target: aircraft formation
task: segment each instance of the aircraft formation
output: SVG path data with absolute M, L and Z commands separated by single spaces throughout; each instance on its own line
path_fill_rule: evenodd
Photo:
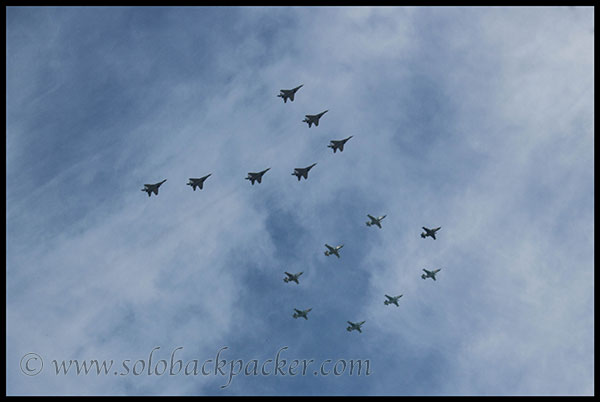
M 296 94 L 299 89 L 303 87 L 303 84 L 291 89 L 281 89 L 277 97 L 281 97 L 286 104 L 289 99 L 293 103 Z M 194 192 L 198 188 L 202 191 L 205 180 L 212 175 L 212 172 L 200 178 L 189 178 L 187 185 L 191 186 Z M 338 150 L 342 153 L 345 145 L 353 136 L 348 137 L 340 140 L 330 140 L 330 144 L 326 146 L 332 149 L 334 154 Z M 259 172 L 249 172 L 245 179 L 250 181 L 252 186 L 256 182 L 261 183 L 263 177 L 271 168 L 267 168 Z M 318 163 L 314 163 L 304 168 L 294 168 L 293 176 L 296 176 L 299 182 L 303 178 L 307 181 L 309 171 Z M 306 122 L 310 129 L 313 124 L 318 127 L 319 121 L 328 110 L 322 112 L 314 115 L 305 115 L 305 119 L 301 122 Z M 149 198 L 153 192 L 158 197 L 159 187 L 168 180 L 166 179 L 154 184 L 144 184 L 144 188 L 140 190 L 147 192 Z M 325 256 L 335 255 L 338 259 L 341 258 L 340 254 L 340 250 L 344 245 L 333 246 L 325 244 L 326 249 L 324 252 Z M 388 215 L 383 215 L 378 217 L 368 214 L 369 220 L 365 222 L 368 227 L 375 225 L 380 229 L 382 228 L 381 221 Z M 436 241 L 436 234 L 442 227 L 430 229 L 423 226 L 423 231 L 420 236 L 424 239 L 430 237 Z M 293 282 L 299 285 L 299 278 L 304 272 L 293 273 L 285 272 L 286 277 L 282 280 L 286 283 Z M 346 329 L 349 333 L 355 330 L 362 334 L 362 326 L 366 321 L 357 322 L 347 321 L 349 325 Z M 308 321 L 308 314 L 313 308 L 309 308 L 304 310 L 294 308 L 293 318 L 303 318 Z M 383 304 L 388 305 L 393 304 L 399 308 L 398 300 L 404 295 L 392 296 L 385 294 L 386 299 Z M 436 282 L 436 275 L 442 268 L 433 270 L 422 269 L 425 273 L 421 275 L 422 279 L 432 278 Z

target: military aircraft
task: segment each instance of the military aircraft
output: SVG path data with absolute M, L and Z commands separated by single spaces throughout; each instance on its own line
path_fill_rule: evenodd
M 359 323 L 355 323 L 348 321 L 347 322 L 351 325 L 347 327 L 347 331 L 350 332 L 353 330 L 356 330 L 362 333 L 361 328 L 361 326 L 367 321 L 363 321 Z
M 325 110 L 325 111 L 320 113 L 316 115 L 305 115 L 305 119 L 301 121 L 308 123 L 309 129 L 313 123 L 315 126 L 318 126 L 319 124 L 319 119 L 329 110 Z
M 161 185 L 168 180 L 166 179 L 156 184 L 144 184 L 144 188 L 140 190 L 142 191 L 146 191 L 147 192 L 149 197 L 150 197 L 152 192 L 154 192 L 155 195 L 158 195 L 158 190 L 160 186 Z
M 212 174 L 209 174 L 205 176 L 200 178 L 189 178 L 189 182 L 185 184 L 192 186 L 193 190 L 195 191 L 197 186 L 198 187 L 199 187 L 201 191 L 203 189 L 203 185 L 204 181 Z
M 425 227 L 421 227 L 426 231 L 422 233 L 421 232 L 421 237 L 424 238 L 426 238 L 428 236 L 432 237 L 435 241 L 436 238 L 435 235 L 437 231 L 441 229 L 441 227 L 436 228 L 432 229 L 429 229 Z
M 289 97 L 290 101 L 294 101 L 294 96 L 297 91 L 303 86 L 303 84 L 295 88 L 288 90 L 282 89 L 280 90 L 280 94 L 277 95 L 277 97 L 281 97 L 284 101 L 285 104 L 286 102 Z
M 399 307 L 398 303 L 398 299 L 402 297 L 403 296 L 402 294 L 398 296 L 393 297 L 386 294 L 385 297 L 389 300 L 385 300 L 384 303 L 385 305 L 394 304 Z
M 378 217 L 377 218 L 369 214 L 367 215 L 371 220 L 372 221 L 367 221 L 366 224 L 368 226 L 377 225 L 381 230 L 381 220 L 382 220 L 387 216 L 385 215 Z
M 425 269 L 422 270 L 426 273 L 421 275 L 421 279 L 425 279 L 429 277 L 433 279 L 435 282 L 436 278 L 435 275 L 442 269 L 432 270 L 434 271 L 429 271 Z
M 327 244 L 324 245 L 328 248 L 328 250 L 324 252 L 326 256 L 332 255 L 333 254 L 340 258 L 339 251 L 343 246 L 343 244 L 335 247 L 330 246 Z
M 303 177 L 306 179 L 307 179 L 308 171 L 318 163 L 315 163 L 305 168 L 295 168 L 293 173 L 291 174 L 297 176 L 298 180 L 299 182 L 302 176 Z
M 261 183 L 262 177 L 270 168 L 268 168 L 260 172 L 256 173 L 249 172 L 247 177 L 244 179 L 250 180 L 252 185 L 254 185 L 254 182 L 257 181 L 259 182 L 257 183 Z
M 288 276 L 283 279 L 285 283 L 292 281 L 297 282 L 295 283 L 299 284 L 298 278 L 304 273 L 302 272 L 298 272 L 300 273 L 293 274 L 286 272 L 284 273 Z
M 310 308 L 306 310 L 299 310 L 295 308 L 294 307 L 295 312 L 293 315 L 294 318 L 302 317 L 308 320 L 307 315 L 312 309 L 313 308 Z
M 336 150 L 340 149 L 340 152 L 343 152 L 344 146 L 347 141 L 351 138 L 354 136 L 350 136 L 346 138 L 341 140 L 330 140 L 330 144 L 326 146 L 332 148 L 334 153 L 336 153 Z

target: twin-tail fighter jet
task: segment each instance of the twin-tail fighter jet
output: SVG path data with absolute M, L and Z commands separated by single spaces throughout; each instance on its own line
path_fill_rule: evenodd
M 436 228 L 432 229 L 429 229 L 425 227 L 422 227 L 425 232 L 421 233 L 421 237 L 424 238 L 428 237 L 429 236 L 433 238 L 434 240 L 436 239 L 435 235 L 437 231 L 441 229 L 441 227 Z
M 311 308 L 310 308 L 306 310 L 299 310 L 295 308 L 294 307 L 295 312 L 293 315 L 294 318 L 304 317 L 307 321 L 308 319 L 307 314 L 313 309 Z
M 432 278 L 435 282 L 436 278 L 435 275 L 442 269 L 432 270 L 434 271 L 429 271 L 425 269 L 422 270 L 426 273 L 421 275 L 421 278 L 425 280 L 427 278 Z
M 310 170 L 310 169 L 314 167 L 317 163 L 316 163 L 304 168 L 295 168 L 293 173 L 291 174 L 297 176 L 298 180 L 299 182 L 302 176 L 303 177 L 304 177 L 306 181 L 308 173 Z
M 285 283 L 292 281 L 298 284 L 299 284 L 298 277 L 303 274 L 303 272 L 295 273 L 297 274 L 292 274 L 288 272 L 286 272 L 284 273 L 288 276 L 283 279 Z
M 288 90 L 282 89 L 280 90 L 280 94 L 277 95 L 277 97 L 281 97 L 283 100 L 285 104 L 289 98 L 293 103 L 295 94 L 303 85 L 303 84 L 299 86 L 295 88 Z
M 144 184 L 144 188 L 140 190 L 143 191 L 147 192 L 149 197 L 150 197 L 152 192 L 154 192 L 155 195 L 158 195 L 158 190 L 160 186 L 161 185 L 168 180 L 166 179 L 156 184 Z
M 338 256 L 336 257 L 340 258 L 339 251 L 343 246 L 343 244 L 335 247 L 333 247 L 327 244 L 324 245 L 329 249 L 324 252 L 324 253 L 326 256 L 333 255 L 331 254 Z
M 351 332 L 352 330 L 356 330 L 362 334 L 361 327 L 366 321 L 363 321 L 359 323 L 355 323 L 348 321 L 347 322 L 351 325 L 346 328 L 348 332 Z
M 319 124 L 319 119 L 329 110 L 325 110 L 325 111 L 315 115 L 305 115 L 305 119 L 301 121 L 308 123 L 309 129 L 313 123 L 315 126 L 318 126 Z
M 347 141 L 354 136 L 350 136 L 346 138 L 341 140 L 330 140 L 330 144 L 326 147 L 332 148 L 334 153 L 336 153 L 336 150 L 340 149 L 340 152 L 343 152 L 344 146 Z
M 196 187 L 199 187 L 202 191 L 204 182 L 211 174 L 209 174 L 205 176 L 200 178 L 189 178 L 189 182 L 185 184 L 192 186 L 193 190 L 196 191 Z
M 398 299 L 402 297 L 403 296 L 402 294 L 398 296 L 393 297 L 386 294 L 385 297 L 388 299 L 384 301 L 384 303 L 385 305 L 394 304 L 397 306 L 399 306 L 398 301 Z
M 366 224 L 368 226 L 376 225 L 377 226 L 381 229 L 381 220 L 382 220 L 387 216 L 385 215 L 378 217 L 377 218 L 369 214 L 367 215 L 370 219 L 370 221 L 367 221 Z
M 247 177 L 244 179 L 250 180 L 252 185 L 254 185 L 254 181 L 258 181 L 259 185 L 261 183 L 262 177 L 270 168 L 268 168 L 260 172 L 256 173 L 249 172 Z

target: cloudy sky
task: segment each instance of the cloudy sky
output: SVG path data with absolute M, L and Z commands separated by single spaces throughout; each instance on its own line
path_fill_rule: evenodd
M 594 89 L 594 20 L 592 8 L 262 8 L 13 8 L 7 8 L 7 152 L 7 394 L 12 395 L 356 395 L 593 395 Z M 209 365 L 210 375 L 125 374 L 121 362 L 143 360 L 180 359 L 184 362 L 221 359 L 265 362 L 279 355 L 288 360 L 314 360 L 306 375 L 275 375 L 272 362 L 267 375 L 222 375 Z M 115 360 L 109 375 L 56 375 L 52 361 Z M 323 361 L 369 360 L 371 375 L 313 375 Z M 276 93 L 302 84 L 294 102 L 283 103 Z M 212 172 L 202 191 L 192 191 L 186 181 Z M 324 244 L 344 244 L 340 259 L 324 256 Z M 342 153 L 333 154 L 327 143 L 353 135 Z M 297 181 L 290 172 L 317 162 L 307 180 Z M 319 126 L 310 128 L 301 119 L 328 109 Z M 262 183 L 251 186 L 244 176 L 269 167 Z M 366 226 L 367 214 L 386 215 L 382 229 Z M 442 227 L 436 240 L 419 237 L 422 226 Z M 140 188 L 165 179 L 158 196 L 148 197 Z M 304 272 L 299 285 L 283 282 L 284 272 Z M 421 269 L 441 268 L 436 281 L 420 279 Z M 293 308 L 312 308 L 308 320 L 292 318 Z M 346 331 L 347 321 L 366 321 L 362 333 Z M 403 295 L 398 306 L 384 306 L 384 294 Z M 44 368 L 36 375 L 24 375 L 41 360 Z M 40 358 L 24 366 L 24 357 L 32 352 Z

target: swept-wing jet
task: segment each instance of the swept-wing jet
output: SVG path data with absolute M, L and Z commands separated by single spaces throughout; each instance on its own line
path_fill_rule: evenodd
M 361 326 L 367 321 L 363 321 L 359 323 L 355 323 L 348 321 L 347 322 L 351 325 L 347 327 L 347 331 L 350 332 L 353 330 L 356 330 L 362 333 L 361 328 Z
M 422 274 L 421 277 L 422 279 L 431 278 L 435 281 L 436 279 L 435 275 L 442 269 L 432 270 L 434 271 L 429 271 L 425 269 L 422 270 L 426 273 L 424 274 Z
M 149 197 L 150 197 L 152 192 L 154 192 L 155 195 L 158 195 L 158 190 L 160 186 L 161 185 L 168 180 L 166 180 L 166 179 L 158 183 L 152 184 L 144 184 L 144 188 L 140 190 L 143 191 L 147 192 Z
M 324 252 L 326 256 L 333 255 L 331 254 L 338 256 L 336 257 L 340 258 L 339 251 L 343 246 L 343 244 L 335 247 L 330 246 L 327 244 L 324 245 L 329 249 Z
M 315 126 L 318 126 L 319 124 L 319 119 L 329 110 L 325 110 L 325 111 L 320 113 L 316 115 L 305 115 L 305 119 L 301 121 L 308 123 L 309 129 L 313 123 Z
M 306 310 L 299 310 L 295 308 L 294 307 L 295 312 L 293 315 L 294 318 L 302 317 L 308 320 L 307 315 L 312 309 L 313 308 L 310 308 Z
M 378 217 L 377 218 L 369 214 L 367 215 L 371 220 L 366 222 L 366 225 L 368 226 L 377 225 L 381 230 L 381 220 L 382 220 L 387 216 L 385 215 Z
M 436 238 L 435 235 L 437 231 L 441 229 L 441 227 L 436 228 L 432 229 L 429 229 L 425 227 L 422 227 L 425 232 L 421 233 L 421 236 L 422 238 L 426 238 L 428 236 L 432 237 L 435 241 Z
M 203 185 L 204 181 L 212 174 L 209 174 L 205 176 L 200 178 L 189 178 L 189 182 L 185 184 L 192 186 L 193 190 L 195 191 L 197 186 L 198 187 L 199 187 L 201 191 L 203 189 Z
M 254 185 L 254 182 L 257 181 L 259 182 L 257 183 L 261 183 L 262 177 L 270 168 L 268 168 L 260 172 L 256 173 L 249 172 L 247 177 L 244 179 L 250 180 L 252 185 Z
M 347 141 L 351 138 L 354 136 L 350 136 L 346 138 L 341 140 L 330 140 L 330 144 L 326 146 L 332 148 L 334 153 L 336 153 L 336 150 L 340 149 L 340 152 L 343 152 L 344 146 Z
M 288 90 L 282 89 L 280 90 L 280 94 L 277 95 L 277 97 L 281 97 L 284 101 L 285 104 L 289 98 L 291 100 L 289 101 L 294 101 L 294 97 L 296 92 L 303 86 L 303 84 L 295 88 Z
M 292 281 L 297 282 L 295 283 L 299 284 L 298 277 L 303 274 L 303 272 L 295 273 L 297 274 L 292 274 L 288 272 L 286 272 L 284 273 L 288 276 L 283 279 L 285 283 Z
M 384 301 L 384 303 L 385 305 L 394 304 L 399 307 L 398 303 L 398 299 L 402 297 L 403 296 L 402 294 L 398 296 L 393 297 L 386 294 L 385 297 L 388 299 Z
M 297 176 L 298 180 L 299 182 L 302 176 L 303 177 L 306 179 L 307 179 L 308 171 L 318 163 L 316 163 L 304 168 L 295 168 L 293 173 L 291 174 Z

